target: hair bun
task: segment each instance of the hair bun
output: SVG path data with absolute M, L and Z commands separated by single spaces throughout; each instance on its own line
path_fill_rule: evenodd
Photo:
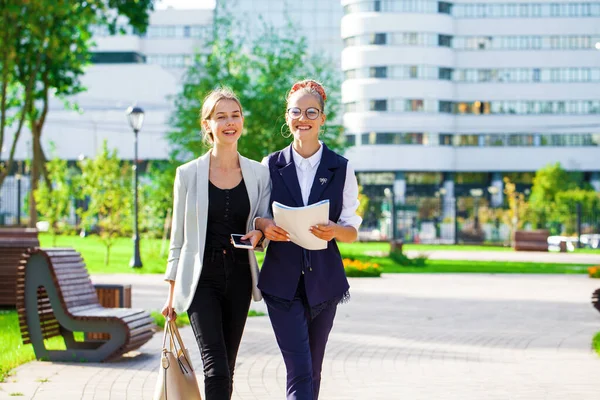
M 321 84 L 313 80 L 303 80 L 305 81 L 298 82 L 293 85 L 289 93 L 289 95 L 293 94 L 295 92 L 303 88 L 307 88 L 314 89 L 322 98 L 324 102 L 327 98 L 326 92 Z

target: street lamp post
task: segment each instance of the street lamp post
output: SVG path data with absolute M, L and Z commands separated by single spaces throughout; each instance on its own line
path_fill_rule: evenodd
M 135 134 L 134 147 L 134 166 L 133 164 L 134 172 L 134 237 L 133 235 L 134 249 L 133 256 L 130 262 L 130 267 L 135 268 L 140 268 L 143 266 L 140 255 L 138 224 L 138 134 L 143 124 L 144 118 L 144 112 L 140 107 L 132 106 L 127 109 L 127 115 L 131 126 Z
M 483 190 L 478 188 L 475 188 L 470 190 L 470 194 L 475 198 L 475 204 L 474 209 L 475 213 L 474 218 L 474 228 L 477 232 L 479 229 L 479 222 L 478 213 L 479 199 L 483 194 Z

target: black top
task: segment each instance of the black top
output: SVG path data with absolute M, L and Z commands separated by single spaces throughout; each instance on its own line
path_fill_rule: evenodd
M 250 211 L 250 204 L 246 187 L 243 179 L 236 187 L 229 189 L 221 189 L 217 187 L 209 181 L 209 200 L 207 226 L 206 246 L 220 248 L 232 248 L 230 234 L 245 234 L 247 221 Z

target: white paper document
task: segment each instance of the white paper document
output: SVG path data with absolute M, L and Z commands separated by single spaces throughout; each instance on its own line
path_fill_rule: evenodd
M 315 225 L 325 225 L 329 223 L 329 200 L 322 200 L 322 201 L 303 207 L 290 207 L 277 202 L 273 202 L 272 208 L 275 224 L 288 232 L 292 242 L 308 250 L 322 250 L 327 248 L 327 241 L 318 238 L 309 231 L 309 228 Z

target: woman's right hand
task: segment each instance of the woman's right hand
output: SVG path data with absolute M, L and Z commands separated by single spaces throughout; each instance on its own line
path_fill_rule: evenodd
M 172 300 L 170 297 L 166 302 L 161 312 L 164 317 L 168 320 L 176 320 L 177 316 L 172 305 Z
M 265 234 L 265 238 L 271 241 L 286 241 L 284 242 L 290 241 L 290 237 L 288 233 L 283 229 L 277 226 L 272 219 L 261 218 L 262 226 L 262 230 Z

